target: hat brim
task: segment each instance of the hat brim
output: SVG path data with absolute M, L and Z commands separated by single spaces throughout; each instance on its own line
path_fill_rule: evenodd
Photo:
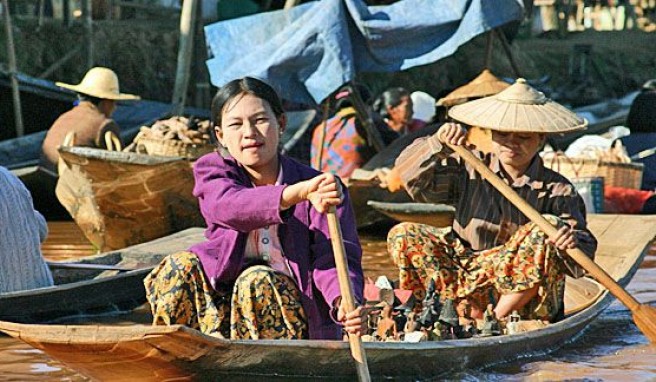
M 139 100 L 142 98 L 136 95 L 125 93 L 116 93 L 100 91 L 95 89 L 91 89 L 78 85 L 74 85 L 58 82 L 54 83 L 60 87 L 64 88 L 96 98 L 114 100 L 118 101 L 123 100 Z
M 469 125 L 504 132 L 523 132 L 551 134 L 567 133 L 586 129 L 588 121 L 556 102 L 548 100 L 542 104 L 529 104 L 500 100 L 492 96 L 454 106 L 448 111 L 448 115 L 454 119 Z

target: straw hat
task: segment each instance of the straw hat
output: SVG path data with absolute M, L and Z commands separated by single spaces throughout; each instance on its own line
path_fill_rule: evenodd
M 480 98 L 496 94 L 510 86 L 510 84 L 498 78 L 488 69 L 484 69 L 477 77 L 470 82 L 456 89 L 444 97 L 440 99 L 437 103 L 438 106 L 452 106 L 466 101 L 472 98 Z
M 137 100 L 141 97 L 130 94 L 120 93 L 119 88 L 118 76 L 110 69 L 102 67 L 94 67 L 87 72 L 82 80 L 78 85 L 74 85 L 56 82 L 56 85 L 65 88 L 70 89 L 76 92 L 102 99 L 117 100 Z
M 562 133 L 585 129 L 588 123 L 585 119 L 580 117 L 575 113 L 548 98 L 542 93 L 529 86 L 524 79 L 520 78 L 512 85 L 496 95 L 471 101 L 451 108 L 448 113 L 450 117 L 472 126 L 477 126 L 493 130 L 511 132 Z

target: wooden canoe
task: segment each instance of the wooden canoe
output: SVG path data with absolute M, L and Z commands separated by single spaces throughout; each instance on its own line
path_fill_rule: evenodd
M 87 257 L 76 263 L 67 262 L 51 263 L 51 268 L 55 282 L 55 286 L 43 288 L 0 294 L 0 319 L 16 322 L 29 323 L 48 322 L 70 316 L 132 310 L 145 302 L 145 291 L 143 285 L 143 279 L 152 268 L 159 263 L 164 256 L 175 251 L 186 249 L 193 244 L 204 240 L 202 228 L 191 228 L 175 234 L 146 243 L 115 251 Z M 113 268 L 132 269 L 123 273 L 115 270 L 104 271 Z
M 421 203 L 410 202 L 408 203 L 393 203 L 370 200 L 367 204 L 373 209 L 382 213 L 399 222 L 409 222 L 426 224 L 438 227 L 442 227 L 451 226 L 454 218 L 455 211 L 455 207 L 443 204 Z
M 131 379 L 145 381 L 154 381 L 179 379 L 216 380 L 222 377 L 268 380 L 274 377 L 318 377 L 355 379 L 348 342 L 308 340 L 231 341 L 207 336 L 183 326 L 117 325 L 32 325 L 0 322 L 0 330 L 39 349 L 73 369 L 95 379 L 106 381 Z M 425 377 L 433 378 L 455 370 L 467 369 L 549 352 L 577 338 L 590 323 L 613 301 L 613 297 L 594 281 L 584 278 L 576 280 L 568 279 L 566 290 L 566 319 L 534 331 L 510 335 L 435 342 L 408 343 L 398 342 L 367 342 L 365 346 L 370 372 L 375 379 L 386 377 L 405 376 L 414 379 Z M 596 260 L 609 274 L 623 286 L 627 285 L 639 266 L 656 232 L 656 216 L 634 215 L 591 215 L 590 226 L 600 242 Z
M 152 240 L 191 227 L 205 226 L 196 199 L 192 194 L 194 181 L 190 162 L 182 158 L 151 156 L 133 153 L 109 151 L 83 147 L 60 147 L 60 153 L 63 163 L 59 170 L 59 179 L 56 189 L 57 198 L 68 211 L 90 242 L 102 251 L 118 249 Z

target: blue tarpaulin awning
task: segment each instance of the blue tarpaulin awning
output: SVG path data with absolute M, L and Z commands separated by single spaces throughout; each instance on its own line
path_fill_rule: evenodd
M 523 8 L 521 0 L 404 0 L 385 6 L 368 6 L 361 0 L 323 0 L 303 4 L 290 9 L 264 13 L 215 23 L 205 27 L 206 41 L 211 59 L 206 61 L 213 85 L 221 86 L 231 80 L 247 76 L 257 77 L 273 85 L 283 97 L 291 101 L 309 104 L 318 103 L 360 72 L 393 72 L 431 63 L 452 54 L 462 45 L 481 33 L 523 17 Z

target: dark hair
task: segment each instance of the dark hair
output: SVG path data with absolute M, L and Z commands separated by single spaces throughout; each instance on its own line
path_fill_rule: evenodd
M 82 93 L 77 93 L 78 100 L 81 102 L 90 102 L 95 105 L 98 106 L 101 101 L 103 101 L 103 99 L 101 98 L 95 97 Z
M 398 87 L 388 89 L 381 94 L 374 102 L 372 106 L 373 110 L 375 111 L 384 118 L 388 118 L 389 114 L 387 110 L 389 106 L 390 107 L 395 107 L 402 103 L 402 97 L 410 97 L 409 92 L 404 88 Z
M 341 87 L 330 96 L 330 98 L 334 103 L 334 111 L 337 111 L 347 107 L 354 107 L 350 94 L 353 88 L 359 93 L 361 100 L 366 104 L 370 101 L 371 97 L 371 92 L 367 86 L 363 84 L 359 83 L 355 83 L 355 85 L 349 84 Z
M 279 117 L 285 113 L 281 101 L 275 90 L 269 85 L 263 81 L 252 77 L 245 77 L 233 80 L 227 83 L 218 90 L 211 103 L 211 115 L 213 126 L 218 127 L 221 126 L 223 107 L 236 97 L 243 94 L 250 94 L 267 101 L 275 116 Z

